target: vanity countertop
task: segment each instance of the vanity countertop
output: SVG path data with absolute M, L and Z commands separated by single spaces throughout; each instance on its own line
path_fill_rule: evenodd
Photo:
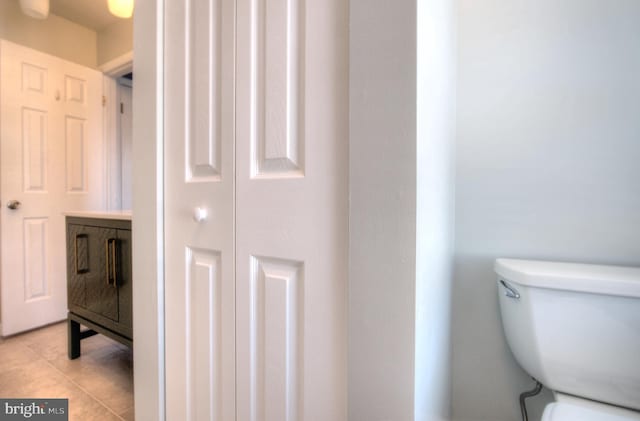
M 63 215 L 68 216 L 74 217 L 95 218 L 104 219 L 127 220 L 132 221 L 132 214 L 131 210 L 113 210 L 111 211 L 69 211 L 63 212 Z

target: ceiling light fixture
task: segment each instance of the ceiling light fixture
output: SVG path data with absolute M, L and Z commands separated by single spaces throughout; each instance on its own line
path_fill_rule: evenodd
M 49 0 L 20 0 L 20 5 L 22 12 L 28 16 L 38 19 L 46 19 L 49 14 Z
M 121 18 L 129 18 L 132 16 L 134 7 L 134 0 L 107 0 L 108 7 L 111 14 Z

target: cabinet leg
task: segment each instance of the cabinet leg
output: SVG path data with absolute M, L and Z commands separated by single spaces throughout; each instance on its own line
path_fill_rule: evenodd
M 80 324 L 74 320 L 68 319 L 68 359 L 75 359 L 79 357 L 81 352 L 81 345 L 80 343 L 81 339 L 80 328 Z

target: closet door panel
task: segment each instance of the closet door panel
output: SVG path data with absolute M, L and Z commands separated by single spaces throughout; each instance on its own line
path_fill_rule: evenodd
M 238 421 L 341 421 L 347 419 L 346 402 L 346 325 L 348 202 L 347 162 L 348 146 L 348 3 L 341 0 L 239 0 L 237 17 L 236 218 L 237 380 Z
M 166 356 L 167 420 L 235 420 L 235 365 L 234 236 L 234 32 L 235 8 L 233 0 L 185 0 L 167 2 L 165 14 L 166 34 L 165 67 L 165 235 Z

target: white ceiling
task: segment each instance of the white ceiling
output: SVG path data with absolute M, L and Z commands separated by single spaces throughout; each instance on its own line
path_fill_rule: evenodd
M 50 0 L 50 12 L 64 18 L 94 30 L 99 31 L 110 24 L 121 19 L 116 17 L 108 12 L 107 0 Z

